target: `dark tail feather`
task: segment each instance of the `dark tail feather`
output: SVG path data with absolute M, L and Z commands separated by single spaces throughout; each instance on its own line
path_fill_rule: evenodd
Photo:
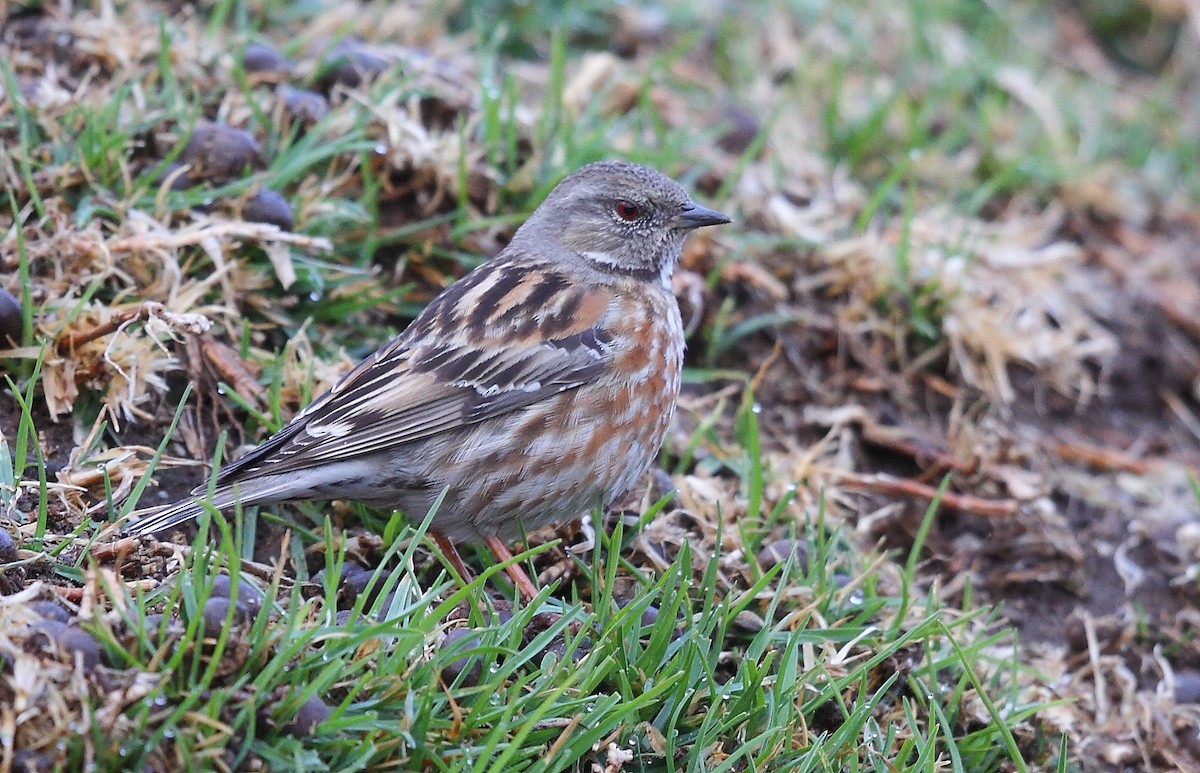
M 121 529 L 124 533 L 136 536 L 158 533 L 179 525 L 193 519 L 206 512 L 206 508 L 199 503 L 205 499 L 203 491 L 194 498 L 187 498 L 170 505 L 138 511 L 133 514 L 133 519 Z M 237 500 L 232 489 L 227 486 L 216 489 L 211 499 L 211 504 L 219 510 L 232 507 Z

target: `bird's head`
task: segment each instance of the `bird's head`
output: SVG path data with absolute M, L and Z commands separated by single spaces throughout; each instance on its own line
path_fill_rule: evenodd
M 695 203 L 681 185 L 665 175 L 645 166 L 623 161 L 603 161 L 587 165 L 567 177 L 557 185 L 514 237 L 514 241 L 529 239 L 561 245 L 572 258 L 577 257 L 598 271 L 669 283 L 670 274 L 679 258 L 685 237 L 695 228 L 732 222 L 728 216 Z

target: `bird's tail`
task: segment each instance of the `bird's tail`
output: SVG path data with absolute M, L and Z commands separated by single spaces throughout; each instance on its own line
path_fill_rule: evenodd
M 222 510 L 233 506 L 238 500 L 232 487 L 226 486 L 216 488 L 210 500 L 206 496 L 206 491 L 195 492 L 192 496 L 168 505 L 140 510 L 131 514 L 131 520 L 121 528 L 124 533 L 135 536 L 158 533 L 179 525 L 195 518 L 208 511 L 203 502 L 211 502 L 212 507 Z
M 280 497 L 276 486 L 257 486 L 252 494 L 235 485 L 217 486 L 209 498 L 207 489 L 203 486 L 192 492 L 192 496 L 159 508 L 147 508 L 143 510 L 134 510 L 129 521 L 120 531 L 137 537 L 144 534 L 155 534 L 189 521 L 209 511 L 208 505 L 219 510 L 228 510 L 240 502 L 245 507 L 266 502 L 277 502 L 288 497 Z

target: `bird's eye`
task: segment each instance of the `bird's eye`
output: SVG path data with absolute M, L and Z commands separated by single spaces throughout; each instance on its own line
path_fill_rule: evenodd
M 626 221 L 633 221 L 638 219 L 641 215 L 641 210 L 638 205 L 626 200 L 619 200 L 616 204 L 614 210 L 618 217 Z

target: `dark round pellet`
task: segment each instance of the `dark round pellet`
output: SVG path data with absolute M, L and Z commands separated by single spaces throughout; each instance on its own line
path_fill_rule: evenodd
M 247 45 L 243 53 L 242 64 L 245 71 L 249 73 L 271 73 L 286 74 L 290 69 L 290 64 L 286 58 L 272 46 L 258 42 L 254 42 Z
M 99 665 L 101 656 L 99 643 L 92 634 L 76 626 L 65 626 L 58 643 L 66 651 L 73 654 L 78 653 L 82 659 L 83 668 L 90 671 Z
M 348 574 L 343 577 L 341 586 L 344 590 L 349 601 L 353 602 L 357 597 L 366 591 L 375 573 L 370 570 L 361 570 L 363 571 Z M 372 590 L 372 597 L 378 592 L 379 586 L 383 583 L 377 583 Z M 369 604 L 371 599 L 367 599 L 367 604 Z
M 206 631 L 209 635 L 213 635 L 224 628 L 229 614 L 230 606 L 234 604 L 229 598 L 213 596 L 206 601 L 201 612 Z M 240 605 L 234 605 L 233 625 L 238 625 L 244 622 L 248 616 L 248 611 Z
M 353 561 L 344 561 L 339 568 L 337 585 L 340 586 L 348 576 L 366 571 L 365 567 Z M 327 569 L 320 569 L 311 578 L 312 582 L 322 585 L 327 574 Z
M 324 95 L 310 90 L 297 88 L 286 84 L 281 84 L 278 88 L 277 92 L 282 101 L 285 112 L 294 117 L 306 123 L 315 123 L 322 119 L 330 111 L 329 103 Z
M 327 69 L 323 80 L 329 85 L 336 83 L 353 88 L 359 86 L 366 77 L 379 74 L 390 66 L 388 60 L 368 50 L 362 41 L 354 38 L 350 38 L 340 42 L 330 50 L 324 60 L 324 64 Z
M 256 139 L 246 131 L 225 124 L 200 121 L 196 124 L 177 161 L 192 165 L 191 173 L 192 177 L 222 181 L 231 180 L 243 174 L 246 169 L 256 166 L 260 160 L 260 147 Z
M 794 560 L 794 564 L 801 573 L 806 572 L 808 568 L 808 549 L 805 543 L 797 539 L 779 539 L 771 542 L 761 548 L 756 555 L 756 560 L 761 569 L 765 571 L 769 570 L 777 565 L 785 563 L 790 559 Z
M 0 528 L 0 563 L 8 563 L 16 560 L 18 556 L 18 550 L 17 545 L 10 534 L 4 529 Z
M 246 201 L 242 209 L 242 218 L 247 221 L 276 225 L 283 230 L 290 231 L 294 226 L 294 216 L 290 203 L 279 193 L 273 190 L 265 188 L 260 190 Z
M 43 620 L 33 626 L 34 636 L 43 638 L 57 649 L 74 657 L 74 653 L 80 653 L 84 670 L 91 670 L 100 664 L 100 651 L 99 644 L 91 634 L 76 626 L 69 625 L 53 620 Z
M 1200 704 L 1200 672 L 1193 670 L 1186 669 L 1175 672 L 1175 699 L 1176 703 Z
M 749 149 L 757 138 L 762 128 L 758 118 L 748 110 L 739 106 L 731 105 L 724 110 L 723 123 L 727 125 L 725 130 L 717 140 L 717 144 L 723 149 L 734 155 L 741 155 Z
M 170 178 L 169 190 L 177 191 L 186 190 L 194 185 L 194 181 L 191 176 L 190 172 L 186 170 L 180 173 L 176 174 L 177 170 L 181 169 L 184 165 L 177 161 L 173 161 L 165 166 L 155 179 L 155 184 L 160 186 Z
M 255 615 L 261 608 L 264 598 L 263 594 L 242 576 L 238 582 L 237 604 L 251 615 Z M 232 582 L 229 575 L 222 574 L 215 577 L 211 593 L 211 598 L 223 598 L 227 599 L 231 598 Z
M 32 610 L 45 620 L 67 624 L 71 618 L 70 613 L 60 605 L 51 601 L 34 601 L 29 605 Z
M 5 348 L 9 346 L 19 344 L 22 338 L 24 321 L 22 305 L 18 299 L 5 289 L 0 288 L 0 346 Z
M 318 695 L 312 695 L 298 708 L 296 714 L 284 725 L 284 730 L 294 735 L 305 736 L 311 735 L 321 723 L 328 719 L 331 714 L 332 710 Z
M 479 655 L 462 655 L 444 666 L 441 671 L 442 680 L 448 684 L 453 683 L 465 671 L 461 685 L 472 686 L 478 683 L 482 673 Z M 469 650 L 478 646 L 480 642 L 478 637 L 473 630 L 466 628 L 457 628 L 446 632 L 439 647 L 444 650 L 453 648 L 458 651 Z

